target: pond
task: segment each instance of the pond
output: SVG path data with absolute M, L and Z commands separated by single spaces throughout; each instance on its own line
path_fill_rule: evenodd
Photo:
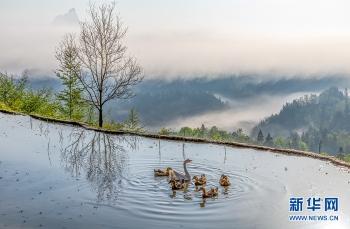
M 51 124 L 33 119 L 29 117 L 0 114 L 0 228 L 189 228 L 350 228 L 350 176 L 349 169 L 336 166 L 328 162 L 304 157 L 290 156 L 269 152 L 210 144 L 184 143 L 124 135 L 109 135 L 66 125 Z M 191 175 L 207 174 L 208 186 L 219 186 L 219 194 L 217 198 L 202 199 L 200 192 L 191 184 L 186 191 L 171 191 L 166 177 L 155 177 L 152 169 L 170 167 L 183 172 L 183 162 L 187 157 L 193 161 L 187 166 Z M 290 215 L 318 215 L 337 216 L 338 220 L 289 221 Z M 338 197 L 339 211 L 324 211 L 324 200 L 329 197 Z M 303 210 L 299 212 L 290 212 L 290 199 L 294 197 L 303 197 Z M 307 198 L 321 198 L 321 209 L 313 211 L 307 208 Z M 230 177 L 232 185 L 227 188 L 220 187 L 218 181 L 222 173 Z

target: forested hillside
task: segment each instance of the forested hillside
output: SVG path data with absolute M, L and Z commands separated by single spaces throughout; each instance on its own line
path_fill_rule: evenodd
M 269 117 L 264 120 L 252 130 L 251 136 L 257 138 L 259 133 L 265 136 L 269 133 L 274 139 L 274 145 L 309 150 L 317 152 L 325 152 L 333 154 L 341 154 L 345 152 L 350 152 L 350 114 L 348 89 L 341 90 L 335 87 L 332 87 L 318 95 L 307 95 L 284 105 L 280 112 Z
M 144 124 L 150 127 L 155 126 L 166 126 L 172 121 L 176 119 L 190 117 L 208 112 L 221 112 L 229 106 L 219 98 L 223 97 L 229 100 L 250 103 L 250 100 L 259 100 L 261 95 L 276 96 L 285 96 L 293 93 L 308 92 L 316 92 L 324 90 L 331 86 L 339 86 L 348 83 L 342 76 L 329 76 L 318 78 L 306 78 L 298 77 L 292 78 L 272 79 L 271 76 L 266 76 L 266 80 L 262 80 L 263 76 L 254 76 L 250 75 L 234 76 L 227 76 L 204 78 L 164 80 L 160 79 L 152 79 L 146 80 L 136 87 L 136 97 L 126 101 L 120 100 L 110 104 L 108 116 L 112 119 L 117 120 L 123 120 L 126 116 L 128 111 L 133 107 L 137 109 Z

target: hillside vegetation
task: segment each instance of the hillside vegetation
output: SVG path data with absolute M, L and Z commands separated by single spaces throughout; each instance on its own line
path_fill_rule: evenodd
M 342 157 L 345 152 L 350 152 L 350 107 L 347 89 L 341 90 L 335 87 L 332 87 L 318 95 L 306 95 L 289 103 L 285 104 L 279 113 L 272 115 L 259 123 L 253 130 L 251 134 L 252 137 L 258 136 L 260 130 L 263 135 L 269 134 L 274 137 L 274 141 L 275 145 L 300 149 L 305 149 L 317 152 L 325 152 Z
M 46 117 L 84 122 L 92 126 L 97 126 L 97 117 L 96 112 L 82 97 L 80 90 L 76 90 L 71 96 L 67 96 L 65 88 L 61 91 L 55 93 L 49 89 L 44 88 L 38 89 L 32 89 L 28 83 L 28 77 L 25 75 L 19 78 L 16 78 L 0 72 L 0 109 L 24 113 L 25 114 L 34 114 Z M 135 109 L 131 109 L 128 115 L 124 121 L 119 123 L 112 120 L 105 122 L 103 128 L 114 130 L 122 129 L 134 131 L 143 131 L 139 119 L 138 115 Z M 70 108 L 74 112 L 67 112 Z

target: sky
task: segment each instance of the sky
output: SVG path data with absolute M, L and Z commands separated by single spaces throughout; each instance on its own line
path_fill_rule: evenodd
M 166 77 L 178 76 L 187 77 L 202 75 L 239 74 L 249 73 L 262 74 L 270 73 L 277 76 L 295 75 L 346 74 L 350 73 L 350 1 L 345 0 L 153 0 L 118 0 L 117 5 L 119 13 L 128 29 L 127 43 L 129 54 L 136 57 L 147 75 Z M 2 31 L 0 38 L 0 71 L 18 73 L 26 69 L 46 75 L 52 75 L 57 65 L 54 56 L 55 48 L 65 32 L 78 32 L 78 27 L 60 26 L 53 26 L 52 22 L 57 15 L 63 15 L 74 7 L 80 20 L 86 20 L 86 10 L 89 4 L 89 0 L 0 0 L 0 27 Z

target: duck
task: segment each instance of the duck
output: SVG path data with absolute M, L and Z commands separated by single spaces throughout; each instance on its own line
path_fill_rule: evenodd
M 221 175 L 219 182 L 221 186 L 227 187 L 225 186 L 230 186 L 231 184 L 229 180 L 229 177 L 228 176 L 223 174 L 224 175 Z
M 202 187 L 198 190 L 202 190 L 202 198 L 210 198 L 218 196 L 218 187 L 213 187 L 208 191 L 207 192 L 205 187 Z
M 186 182 L 183 180 L 177 181 L 179 180 L 171 179 L 169 182 L 169 183 L 171 186 L 172 190 L 181 190 L 185 188 L 186 186 Z
M 172 169 L 171 167 L 167 167 L 167 168 L 163 170 L 161 169 L 154 169 L 154 172 L 155 176 L 169 176 L 172 170 Z
M 186 159 L 183 163 L 184 170 L 184 174 L 180 172 L 175 171 L 177 170 L 172 170 L 170 173 L 171 180 L 181 181 L 182 180 L 186 182 L 187 182 L 191 181 L 191 177 L 187 169 L 186 164 L 190 163 L 193 161 L 189 159 Z
M 206 178 L 205 174 L 203 174 L 199 177 L 200 176 L 195 176 L 191 179 L 193 180 L 195 185 L 198 186 L 206 184 L 207 181 Z

